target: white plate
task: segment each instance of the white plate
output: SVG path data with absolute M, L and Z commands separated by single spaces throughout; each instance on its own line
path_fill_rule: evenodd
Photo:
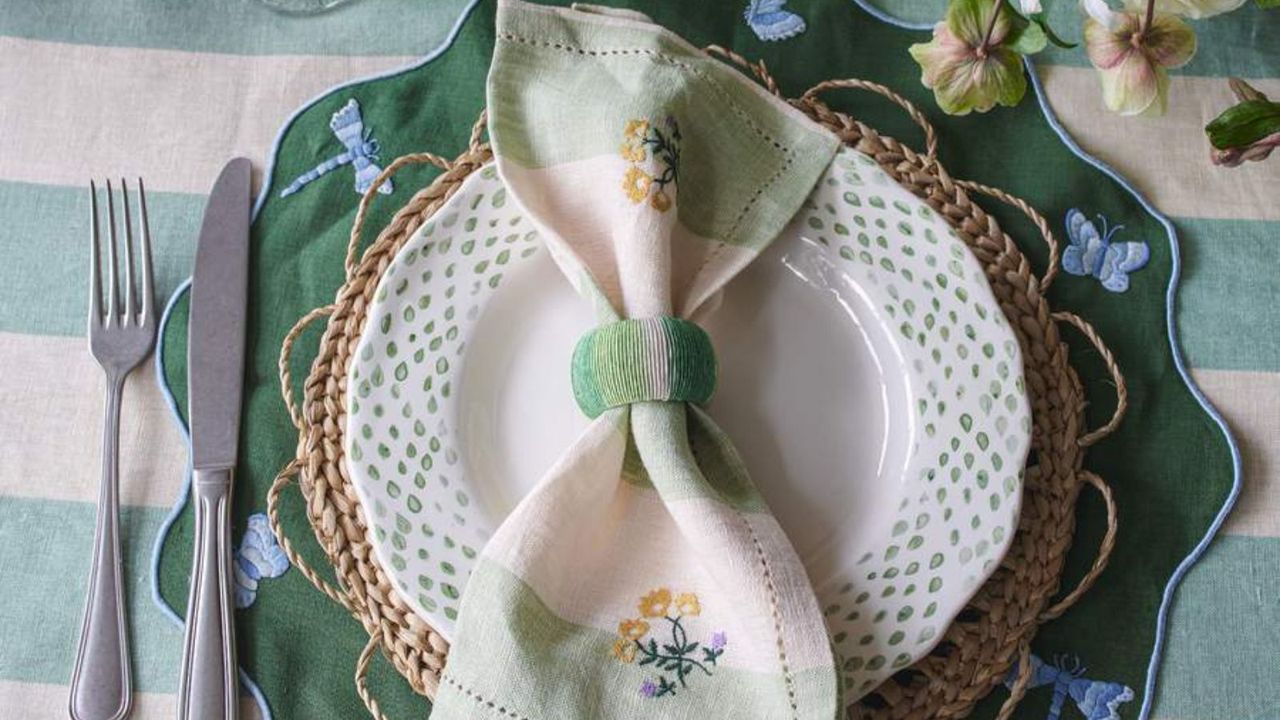
M 803 560 L 825 612 L 851 701 L 926 653 L 1003 555 L 1016 526 L 1030 421 L 1018 348 L 975 259 L 945 223 L 861 154 L 843 150 L 802 211 L 767 251 L 726 288 L 723 305 L 705 321 L 721 363 L 720 387 L 709 411 L 728 433 Z M 572 348 L 594 321 L 589 305 L 572 291 L 490 165 L 474 174 L 402 250 L 383 277 L 350 377 L 347 446 L 351 476 L 372 527 L 374 548 L 406 602 L 446 636 L 452 635 L 458 601 L 477 553 L 497 525 L 588 424 L 573 401 L 568 374 Z

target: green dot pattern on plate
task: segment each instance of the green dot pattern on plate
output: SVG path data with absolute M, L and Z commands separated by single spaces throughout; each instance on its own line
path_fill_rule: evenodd
M 477 527 L 476 513 L 466 511 L 474 499 L 454 481 L 461 475 L 451 419 L 442 408 L 459 381 L 465 342 L 484 305 L 502 286 L 503 277 L 518 259 L 525 259 L 542 249 L 537 233 L 509 198 L 492 164 L 469 177 L 452 200 L 419 229 L 391 263 L 382 279 L 351 369 L 349 386 L 356 389 L 348 420 L 348 466 L 364 507 L 385 508 L 371 517 L 371 538 L 381 560 L 399 574 L 396 579 L 404 601 L 429 618 L 456 619 L 461 591 L 492 528 Z
M 891 180 L 870 158 L 847 149 L 842 150 L 792 226 L 828 252 L 831 264 L 866 293 L 906 363 L 917 371 L 910 378 L 910 415 L 918 430 L 905 478 L 910 478 L 903 503 L 868 547 L 856 549 L 865 561 L 816 589 L 822 606 L 838 609 L 826 615 L 847 694 L 857 698 L 928 651 L 991 570 L 1015 530 L 1022 483 L 1022 465 L 1029 443 L 1030 412 L 1020 374 L 1022 363 L 1018 345 L 986 282 L 982 269 L 952 228 L 921 201 Z M 849 236 L 848 226 L 877 228 Z
M 859 560 L 816 588 L 840 663 L 847 698 L 856 698 L 926 653 L 943 635 L 951 619 L 996 564 L 1015 531 L 1030 424 L 1019 347 L 992 296 L 981 267 L 944 220 L 890 178 L 868 157 L 842 149 L 790 229 L 823 248 L 831 265 L 867 294 L 913 375 L 909 376 L 910 418 L 917 430 L 903 479 L 907 492 L 866 547 L 851 550 Z M 364 506 L 374 508 L 369 529 L 381 561 L 395 569 L 402 598 L 432 621 L 451 628 L 466 581 L 492 528 L 476 527 L 475 501 L 457 482 L 462 474 L 448 414 L 450 390 L 459 386 L 462 352 L 480 311 L 515 265 L 542 250 L 536 231 L 510 199 L 491 165 L 470 176 L 454 197 L 402 248 L 383 278 L 350 373 L 348 465 Z

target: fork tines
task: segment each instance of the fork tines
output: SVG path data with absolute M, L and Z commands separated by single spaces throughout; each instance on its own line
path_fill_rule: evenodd
M 135 241 L 132 215 L 130 211 L 128 184 L 123 178 L 120 182 L 120 203 L 122 207 L 122 220 L 118 223 L 116 217 L 114 193 L 110 179 L 106 183 L 108 249 L 105 267 L 102 261 L 101 236 L 99 224 L 98 195 L 96 184 L 90 180 L 91 271 L 90 276 L 90 325 L 127 327 L 147 325 L 154 320 L 151 242 L 143 183 L 140 177 L 137 181 L 137 211 L 140 222 L 139 240 Z M 122 268 L 118 259 L 118 237 L 122 233 L 124 237 L 124 260 Z M 105 269 L 108 279 L 108 285 L 104 311 L 102 291 L 102 274 Z M 140 242 L 140 267 L 135 267 L 135 246 Z M 125 277 L 123 302 L 120 295 L 120 279 L 121 269 Z M 138 276 L 141 276 L 141 291 L 138 290 Z

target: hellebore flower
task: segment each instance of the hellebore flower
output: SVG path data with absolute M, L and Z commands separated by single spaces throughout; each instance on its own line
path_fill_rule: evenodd
M 1021 17 L 1001 0 L 953 0 L 948 6 L 945 19 L 936 25 L 931 42 L 912 45 L 909 52 L 922 69 L 922 84 L 933 90 L 940 108 L 950 115 L 964 115 L 974 111 L 985 112 L 997 105 L 1014 106 L 1022 99 L 1028 87 L 1021 60 L 1023 54 L 1037 52 L 1045 47 L 1046 37 L 1040 26 Z
M 1196 52 L 1196 36 L 1190 27 L 1176 16 L 1148 11 L 1145 15 L 1131 12 L 1094 12 L 1093 5 L 1106 5 L 1100 1 L 1085 3 L 1090 15 L 1084 23 L 1084 38 L 1090 62 L 1099 70 L 1105 103 L 1108 108 L 1123 115 L 1163 115 L 1166 109 L 1169 82 L 1168 69 L 1180 67 L 1188 62 Z

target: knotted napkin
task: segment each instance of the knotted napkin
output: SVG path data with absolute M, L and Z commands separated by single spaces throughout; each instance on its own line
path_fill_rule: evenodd
M 837 709 L 837 679 L 823 618 L 801 561 L 754 486 L 729 440 L 700 406 L 715 390 L 716 360 L 710 339 L 694 320 L 713 306 L 721 288 L 768 245 L 798 210 L 837 150 L 838 140 L 724 65 L 636 13 L 587 7 L 554 9 L 508 0 L 498 5 L 496 48 L 488 82 L 490 132 L 499 172 L 571 283 L 596 309 L 600 324 L 577 343 L 570 369 L 578 405 L 595 420 L 501 525 L 485 548 L 466 586 L 453 645 L 431 718 L 485 718 L 544 720 L 620 718 L 746 718 L 833 720 Z

